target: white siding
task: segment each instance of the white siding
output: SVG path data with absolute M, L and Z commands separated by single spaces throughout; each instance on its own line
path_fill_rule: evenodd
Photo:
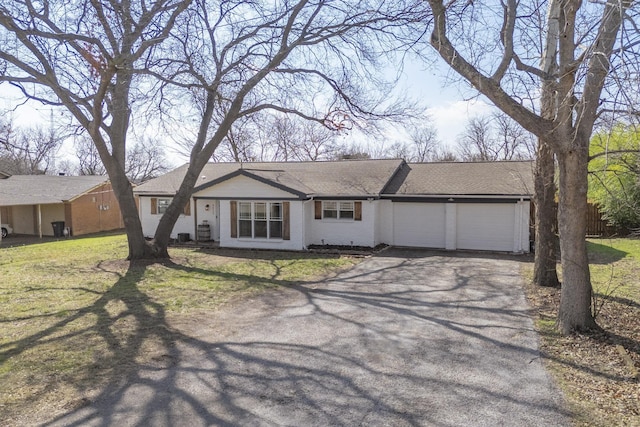
M 308 244 L 321 245 L 337 245 L 374 247 L 376 244 L 375 234 L 376 224 L 376 201 L 372 201 L 362 200 L 362 220 L 318 219 L 314 219 L 314 208 L 307 209 L 305 219 L 310 222 L 309 233 L 307 240 Z
M 375 243 L 376 245 L 381 243 L 392 244 L 394 240 L 393 229 L 393 215 L 394 203 L 389 200 L 378 200 L 375 202 L 376 208 L 376 228 Z
M 393 243 L 397 246 L 405 246 L 435 248 L 445 248 L 445 203 L 424 203 L 394 202 L 393 207 Z
M 259 199 L 264 198 L 288 198 L 297 197 L 296 195 L 248 177 L 240 175 L 212 186 L 204 189 L 193 195 L 196 197 L 201 198 L 205 197 L 226 198 L 232 199 L 243 198 Z
M 162 215 L 160 214 L 151 214 L 151 197 L 140 196 L 139 201 L 140 217 L 142 222 L 143 234 L 147 237 L 152 237 L 155 233 L 158 224 Z M 181 214 L 177 220 L 170 237 L 176 239 L 178 233 L 189 233 L 192 240 L 195 239 L 194 222 L 193 212 L 194 212 L 193 200 L 191 200 L 191 215 L 187 215 Z M 160 198 L 171 198 L 169 197 L 157 197 Z
M 495 203 L 482 204 L 478 203 L 462 203 L 457 205 L 457 228 L 456 245 L 458 249 L 509 251 L 518 251 L 514 246 L 514 230 L 516 203 L 507 204 Z

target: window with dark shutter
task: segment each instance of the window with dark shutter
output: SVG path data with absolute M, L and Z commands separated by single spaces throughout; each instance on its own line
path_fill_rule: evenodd
M 151 214 L 153 215 L 157 214 L 157 198 L 151 198 Z

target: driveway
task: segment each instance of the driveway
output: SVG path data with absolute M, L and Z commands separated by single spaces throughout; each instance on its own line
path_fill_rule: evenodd
M 346 426 L 562 426 L 570 424 L 558 391 L 543 368 L 532 323 L 522 290 L 518 258 L 392 250 L 371 258 L 332 279 L 270 292 L 198 320 L 197 333 L 184 334 L 195 325 L 174 325 L 179 338 L 173 350 L 140 367 L 127 378 L 91 396 L 84 406 L 56 419 L 51 425 L 131 426 L 135 425 Z

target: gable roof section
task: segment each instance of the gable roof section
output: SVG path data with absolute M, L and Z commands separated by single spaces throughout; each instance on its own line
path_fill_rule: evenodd
M 309 192 L 304 190 L 311 190 L 299 181 L 294 179 L 292 176 L 282 171 L 257 170 L 237 169 L 237 170 L 221 177 L 195 187 L 193 192 L 196 193 L 200 191 L 231 179 L 238 176 L 244 176 L 255 180 L 262 183 L 292 194 L 302 198 L 306 196 Z
M 88 192 L 98 186 L 108 182 L 108 178 L 103 176 L 60 176 L 38 175 L 14 175 L 0 181 L 0 205 L 4 206 L 21 205 L 51 204 L 60 203 L 71 200 L 83 194 Z
M 387 160 L 360 160 L 301 162 L 234 163 L 209 163 L 204 168 L 193 192 L 196 192 L 232 178 L 241 174 L 248 177 L 302 197 L 377 197 L 405 161 L 398 159 Z M 169 173 L 136 187 L 134 191 L 141 195 L 172 195 L 176 193 L 187 169 L 186 164 Z
M 450 195 L 473 196 L 524 196 L 528 197 L 533 194 L 533 161 L 500 161 L 498 162 L 452 162 L 430 163 L 415 163 L 405 164 L 401 170 L 395 175 L 384 191 L 384 196 L 439 196 Z

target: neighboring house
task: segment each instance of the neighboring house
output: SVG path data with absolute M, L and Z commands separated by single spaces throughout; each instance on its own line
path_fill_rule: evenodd
M 3 222 L 11 225 L 15 234 L 50 236 L 54 235 L 53 222 L 63 223 L 67 233 L 78 235 L 124 228 L 119 206 L 108 178 L 101 176 L 60 176 L 38 175 L 13 175 L 3 174 L 4 178 L 0 176 L 0 217 Z
M 174 226 L 172 237 L 177 238 L 188 234 L 191 239 L 219 241 L 220 247 L 257 248 L 303 250 L 312 245 L 337 245 L 374 247 L 379 244 L 414 247 L 522 252 L 529 252 L 530 199 L 533 191 L 532 162 L 425 163 L 409 164 L 401 160 L 354 160 L 329 162 L 231 163 L 208 163 L 203 170 L 188 205 Z M 175 194 L 186 172 L 186 165 L 135 188 L 145 235 L 152 236 L 163 213 Z

